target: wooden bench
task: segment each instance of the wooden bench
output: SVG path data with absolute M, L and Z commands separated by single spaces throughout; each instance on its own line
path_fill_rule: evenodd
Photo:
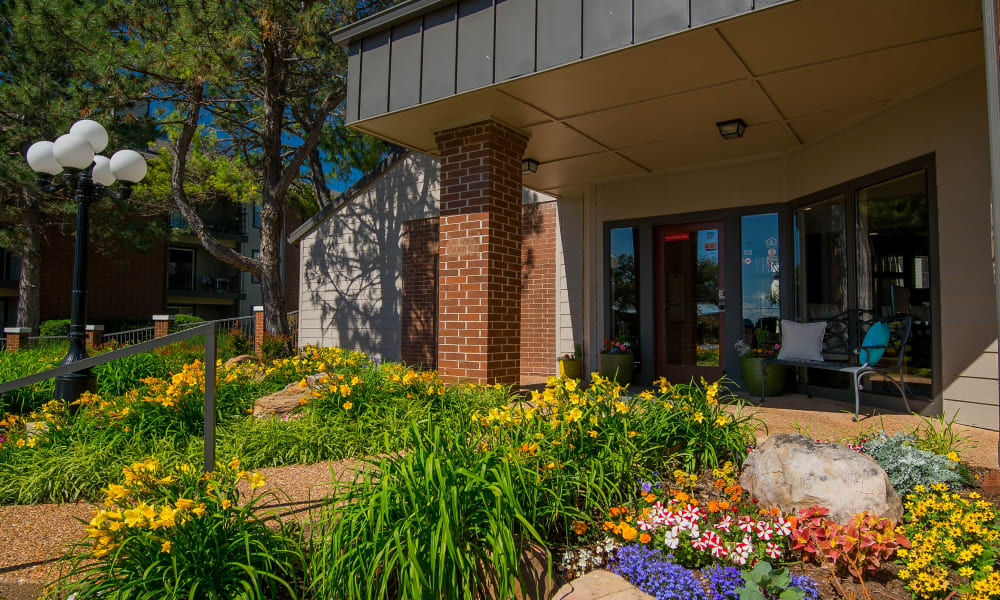
M 766 365 L 774 364 L 847 373 L 851 378 L 855 403 L 855 421 L 859 419 L 861 383 L 864 377 L 881 374 L 900 391 L 907 412 L 912 412 L 908 403 L 904 372 L 904 354 L 911 334 L 912 317 L 908 315 L 895 315 L 888 317 L 880 317 L 867 310 L 853 309 L 826 319 L 810 319 L 809 322 L 827 322 L 823 343 L 823 361 L 770 358 L 762 361 L 762 389 L 760 401 L 764 403 L 764 390 L 766 386 Z M 860 346 L 867 332 L 876 322 L 885 322 L 891 335 L 885 346 Z M 865 350 L 866 357 L 870 357 L 872 350 L 883 349 L 884 353 L 875 364 L 862 363 L 859 358 L 861 350 Z M 812 396 L 806 383 L 805 390 L 808 397 Z

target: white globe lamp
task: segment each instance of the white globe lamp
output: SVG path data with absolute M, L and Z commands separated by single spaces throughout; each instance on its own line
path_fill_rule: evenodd
M 110 162 L 110 169 L 115 178 L 126 183 L 135 183 L 143 179 L 147 172 L 147 167 L 146 162 L 140 153 L 133 150 L 121 150 L 112 155 Z
M 75 122 L 70 129 L 68 133 L 86 138 L 90 143 L 95 153 L 103 151 L 107 146 L 109 139 L 106 129 L 99 123 L 88 119 Z
M 49 175 L 56 175 L 62 171 L 63 167 L 56 159 L 53 153 L 54 147 L 54 143 L 50 141 L 40 141 L 31 145 L 28 150 L 26 157 L 29 167 L 36 172 Z
M 94 157 L 94 166 L 92 170 L 92 180 L 97 183 L 106 187 L 110 186 L 117 180 L 110 169 L 110 159 L 104 156 L 98 155 Z
M 55 158 L 63 167 L 75 169 L 83 169 L 88 167 L 92 163 L 94 155 L 94 150 L 87 138 L 73 134 L 65 134 L 56 139 L 54 143 L 53 152 Z

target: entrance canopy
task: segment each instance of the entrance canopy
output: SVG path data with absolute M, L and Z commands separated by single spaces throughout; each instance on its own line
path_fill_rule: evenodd
M 350 48 L 349 121 L 356 128 L 421 152 L 439 155 L 434 132 L 490 117 L 530 136 L 524 156 L 541 162 L 536 173 L 524 175 L 524 185 L 557 195 L 575 195 L 586 183 L 784 153 L 827 137 L 893 103 L 900 102 L 981 64 L 984 58 L 980 4 L 977 0 L 796 0 L 784 2 L 710 1 L 693 3 L 668 1 L 526 0 L 464 0 L 457 2 L 414 0 L 335 34 L 336 40 Z M 748 125 L 742 139 L 723 140 L 715 122 L 740 118 Z

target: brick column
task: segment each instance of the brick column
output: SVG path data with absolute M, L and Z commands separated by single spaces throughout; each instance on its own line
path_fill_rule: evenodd
M 22 349 L 27 349 L 29 341 L 28 338 L 31 332 L 31 328 L 21 327 L 5 327 L 4 331 L 6 338 L 6 350 L 10 352 L 17 352 Z
M 97 346 L 101 345 L 103 336 L 104 325 L 86 325 L 86 346 L 88 350 L 92 349 Z
M 526 136 L 496 121 L 488 120 L 435 133 L 436 143 L 441 156 L 441 192 L 440 207 L 438 369 L 443 377 L 481 382 L 519 383 L 520 373 L 520 328 L 522 189 L 521 164 L 527 141 Z
M 263 350 L 262 348 L 265 334 L 264 311 L 263 306 L 253 306 L 254 324 L 254 336 L 253 340 L 254 346 L 254 354 L 259 358 L 263 358 Z
M 170 326 L 176 319 L 176 315 L 153 315 L 152 319 L 154 324 L 154 337 L 159 338 L 168 335 Z

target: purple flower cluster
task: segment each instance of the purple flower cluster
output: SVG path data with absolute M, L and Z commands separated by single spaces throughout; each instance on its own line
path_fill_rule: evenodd
M 705 569 L 703 573 L 708 582 L 709 590 L 714 600 L 739 600 L 740 592 L 746 584 L 738 567 L 717 565 Z M 819 600 L 819 591 L 815 582 L 809 576 L 792 574 L 790 587 L 798 588 L 805 592 L 804 600 Z
M 660 550 L 649 548 L 640 544 L 631 544 L 618 549 L 611 570 L 625 578 L 642 591 L 653 596 L 658 600 L 674 600 L 705 599 L 704 590 L 691 571 L 673 562 L 671 556 L 664 556 Z

